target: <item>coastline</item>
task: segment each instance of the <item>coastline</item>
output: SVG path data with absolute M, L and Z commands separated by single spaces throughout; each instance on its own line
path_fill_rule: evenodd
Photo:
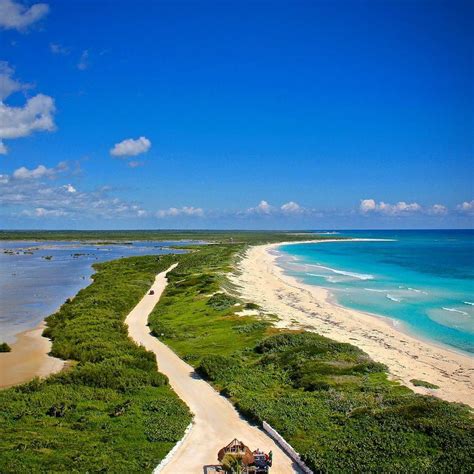
M 391 378 L 400 382 L 417 393 L 436 396 L 445 400 L 474 406 L 474 358 L 466 355 L 418 338 L 394 326 L 389 318 L 365 313 L 341 306 L 333 302 L 329 291 L 324 288 L 304 283 L 286 274 L 276 261 L 278 257 L 271 251 L 282 245 L 302 243 L 304 242 L 284 242 L 250 247 L 237 265 L 237 271 L 230 279 L 237 286 L 242 297 L 260 305 L 263 311 L 276 314 L 280 319 L 275 323 L 277 327 L 284 328 L 311 330 L 330 338 L 355 345 L 366 352 L 375 361 L 383 363 L 388 367 Z M 409 380 L 420 379 L 439 386 L 438 390 L 413 385 Z M 307 242 L 320 243 L 334 241 L 343 242 L 343 240 L 329 240 Z M 360 241 L 374 239 L 351 239 Z
M 39 377 L 43 378 L 55 373 L 60 372 L 64 367 L 67 361 L 53 357 L 49 355 L 52 345 L 51 341 L 47 338 L 42 336 L 43 331 L 46 325 L 44 320 L 37 327 L 22 332 L 16 335 L 16 341 L 11 344 L 11 352 L 4 353 L 0 354 L 0 389 L 4 389 L 16 385 L 28 382 L 35 377 Z

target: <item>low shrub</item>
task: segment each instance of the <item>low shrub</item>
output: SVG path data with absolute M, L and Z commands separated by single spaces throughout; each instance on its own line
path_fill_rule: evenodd
M 4 343 L 0 343 L 0 352 L 10 352 L 11 350 L 11 348 L 7 343 L 3 342 Z
M 410 382 L 415 386 L 419 386 L 430 389 L 439 389 L 439 386 L 436 385 L 426 381 L 418 379 L 411 379 Z
M 212 296 L 208 300 L 207 304 L 217 311 L 222 311 L 227 309 L 235 305 L 239 301 L 235 298 L 225 293 L 217 293 Z

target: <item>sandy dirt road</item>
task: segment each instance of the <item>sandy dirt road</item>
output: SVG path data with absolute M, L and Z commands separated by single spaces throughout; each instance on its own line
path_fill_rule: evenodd
M 175 264 L 165 272 L 158 274 L 152 287 L 155 295 L 146 295 L 126 318 L 130 337 L 138 344 L 155 353 L 160 372 L 164 373 L 169 379 L 170 384 L 177 394 L 188 406 L 194 415 L 193 427 L 168 464 L 159 472 L 186 474 L 203 474 L 205 465 L 217 464 L 217 451 L 235 438 L 239 439 L 253 450 L 258 448 L 266 452 L 273 451 L 273 464 L 272 473 L 291 473 L 300 472 L 289 458 L 270 437 L 261 430 L 242 419 L 231 403 L 197 375 L 192 367 L 179 358 L 171 349 L 150 334 L 147 324 L 149 315 L 158 301 L 167 283 L 166 274 L 173 269 Z

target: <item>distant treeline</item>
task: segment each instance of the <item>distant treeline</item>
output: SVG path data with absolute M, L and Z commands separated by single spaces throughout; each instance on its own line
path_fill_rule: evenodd
M 108 241 L 161 240 L 195 240 L 221 242 L 259 243 L 330 238 L 337 238 L 337 236 L 318 235 L 308 232 L 258 231 L 192 230 L 128 230 L 120 231 L 100 230 L 88 231 L 66 230 L 32 230 L 18 231 L 0 230 L 0 240 L 59 241 L 79 241 L 83 240 L 92 241 Z

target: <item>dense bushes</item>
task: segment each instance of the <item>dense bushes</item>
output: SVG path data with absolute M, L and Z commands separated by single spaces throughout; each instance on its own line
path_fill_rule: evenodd
M 44 332 L 53 339 L 52 354 L 73 361 L 71 368 L 43 381 L 35 380 L 27 384 L 0 392 L 0 421 L 2 433 L 0 439 L 0 472 L 136 472 L 151 471 L 181 437 L 191 418 L 187 408 L 168 387 L 166 377 L 158 372 L 154 355 L 130 341 L 123 320 L 148 289 L 157 273 L 169 267 L 176 256 L 161 257 L 134 257 L 97 265 L 93 284 L 79 292 L 75 298 L 65 303 L 58 312 L 47 318 L 48 327 Z
M 7 343 L 3 342 L 4 343 L 0 343 L 0 352 L 10 352 L 11 350 L 11 348 Z
M 217 311 L 221 311 L 229 308 L 233 306 L 239 301 L 231 296 L 224 293 L 216 293 L 208 300 L 207 304 Z
M 371 360 L 363 351 L 352 345 L 339 343 L 314 333 L 276 330 L 257 317 L 234 315 L 246 306 L 237 300 L 225 306 L 208 304 L 209 294 L 223 295 L 220 286 L 229 284 L 221 274 L 228 270 L 239 247 L 213 246 L 185 256 L 170 276 L 170 284 L 151 317 L 151 326 L 163 334 L 163 340 L 188 361 L 218 389 L 232 400 L 243 415 L 256 422 L 267 421 L 287 439 L 315 472 L 472 472 L 474 445 L 473 420 L 467 407 L 415 394 L 405 387 L 388 380 L 385 366 Z M 207 275 L 207 286 L 194 288 L 192 282 L 200 282 L 200 273 Z

